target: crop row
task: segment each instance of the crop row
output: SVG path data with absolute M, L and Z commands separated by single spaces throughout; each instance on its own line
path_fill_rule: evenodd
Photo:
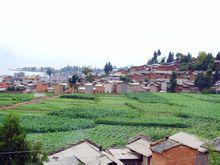
M 151 117 L 133 118 L 132 119 L 126 118 L 120 118 L 112 117 L 108 117 L 106 118 L 99 118 L 95 120 L 95 123 L 98 124 L 115 125 L 120 125 L 135 126 L 139 126 L 160 127 L 168 127 L 185 128 L 190 126 L 190 125 L 183 122 L 184 121 L 178 118 L 173 118 L 155 117 Z
M 156 95 L 152 93 L 127 93 L 125 94 L 128 98 L 133 99 L 141 102 L 150 103 L 157 103 L 166 102 L 169 100 L 164 98 L 164 97 Z
M 50 112 L 49 115 L 55 116 L 59 116 L 73 118 L 84 118 L 93 119 L 99 117 L 105 117 L 109 116 L 120 117 L 129 117 L 127 118 L 135 117 L 139 117 L 141 116 L 140 112 L 137 111 L 132 109 L 120 110 L 121 109 L 116 110 L 108 109 L 85 108 L 70 108 L 72 109 L 67 109 L 56 111 Z
M 76 94 L 78 95 L 74 94 L 70 94 L 72 95 L 61 95 L 60 98 L 64 98 L 75 99 L 79 99 L 92 100 L 96 100 L 97 98 L 97 97 L 90 95 Z
M 28 115 L 24 115 L 20 116 L 20 119 L 22 127 L 28 132 L 31 133 L 36 133 L 55 132 L 61 131 L 78 130 L 83 129 L 90 128 L 95 126 L 95 122 L 94 124 L 93 120 L 83 119 L 76 119 L 57 117 L 53 116 L 41 115 L 34 115 L 36 116 Z M 3 118 L 1 114 L 1 121 L 2 119 Z

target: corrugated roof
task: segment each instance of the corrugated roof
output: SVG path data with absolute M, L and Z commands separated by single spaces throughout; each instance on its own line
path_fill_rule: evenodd
M 206 149 L 201 147 L 203 143 L 204 145 L 205 141 L 202 140 L 196 136 L 188 133 L 183 132 L 179 132 L 179 133 L 173 135 L 168 138 L 170 139 L 183 144 L 189 147 L 196 149 L 201 152 L 205 152 L 207 151 Z
M 215 151 L 220 152 L 220 137 L 218 137 L 210 141 L 203 144 L 202 147 L 206 148 L 207 150 L 210 146 L 211 148 L 211 149 Z
M 77 165 L 79 162 L 76 158 L 72 156 L 70 157 L 64 157 L 66 158 L 62 157 L 62 159 L 58 158 L 57 160 L 56 157 L 49 156 L 48 158 L 49 160 L 48 162 L 44 162 L 44 165 Z
M 96 165 L 102 165 L 110 163 L 115 162 L 111 156 L 110 158 L 103 152 L 99 151 L 99 148 L 88 141 L 82 141 L 84 142 L 80 142 L 70 148 L 64 150 L 49 156 L 49 162 L 46 162 L 47 164 L 55 162 L 53 158 L 56 158 L 56 162 L 71 162 L 71 160 L 73 160 L 72 163 L 73 165 L 75 161 L 75 159 L 70 159 L 72 158 L 76 158 L 76 160 L 78 160 L 86 164 Z M 118 162 L 120 163 L 119 159 Z
M 148 148 L 150 148 L 150 143 L 148 141 L 141 139 L 139 139 L 131 143 L 126 146 L 127 147 L 131 150 L 143 155 L 148 157 L 152 155 L 152 151 Z
M 111 148 L 113 149 L 108 149 L 111 154 L 115 157 L 120 160 L 135 159 L 139 159 L 139 156 L 134 152 L 127 148 Z
M 162 140 L 158 142 L 150 148 L 153 152 L 163 153 L 162 152 L 164 151 L 179 145 L 181 144 L 179 143 L 169 139 L 165 139 L 163 140 Z

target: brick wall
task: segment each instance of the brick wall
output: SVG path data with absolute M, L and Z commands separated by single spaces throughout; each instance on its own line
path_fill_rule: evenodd
M 196 163 L 198 159 L 199 154 L 197 150 L 192 149 L 183 145 L 181 145 L 167 150 L 161 153 L 162 154 L 157 153 L 153 153 L 152 158 L 152 165 L 196 165 Z M 206 165 L 208 164 L 208 159 L 203 159 L 203 164 Z M 204 156 L 203 154 L 204 158 L 206 155 Z
M 93 92 L 98 93 L 104 93 L 104 86 L 95 86 L 95 91 Z
M 49 85 L 45 84 L 37 84 L 36 89 L 37 92 L 47 92 Z

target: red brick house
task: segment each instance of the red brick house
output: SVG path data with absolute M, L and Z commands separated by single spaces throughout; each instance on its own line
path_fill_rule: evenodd
M 1 82 L 0 85 L 0 91 L 6 91 L 9 86 L 7 83 Z
M 143 65 L 141 66 L 134 66 L 129 69 L 130 72 L 132 72 L 144 70 L 149 70 L 149 66 L 147 65 Z
M 140 81 L 145 81 L 145 80 L 150 78 L 150 75 L 145 73 L 146 74 L 142 73 L 133 73 L 128 76 L 131 80 Z
M 204 142 L 199 139 L 193 135 L 181 132 L 178 133 L 174 135 L 158 141 L 153 144 L 152 144 L 150 148 L 153 153 L 152 156 L 152 165 L 156 164 L 157 165 L 175 165 L 179 164 L 184 165 L 208 165 L 208 156 L 207 151 L 206 149 L 201 147 Z
M 176 91 L 179 92 L 198 92 L 198 89 L 193 82 L 194 81 L 187 81 L 181 80 L 177 80 L 177 87 Z
M 173 71 L 178 70 L 179 66 L 178 64 L 170 64 L 168 65 L 159 65 L 157 69 L 157 70 L 166 71 Z
M 65 83 L 59 83 L 61 84 L 56 84 L 54 88 L 54 93 L 55 95 L 59 95 L 65 93 L 66 88 L 67 90 L 68 85 Z M 71 91 L 70 93 L 72 93 Z
M 95 88 L 94 93 L 104 93 L 104 85 L 100 83 L 96 84 L 95 83 Z
M 150 84 L 150 92 L 154 93 L 155 92 L 160 92 L 161 90 L 161 84 L 157 83 L 152 83 L 154 84 Z
M 39 93 L 43 92 L 42 93 L 49 91 L 48 90 L 49 85 L 48 84 L 38 83 L 36 86 L 36 92 L 41 92 Z

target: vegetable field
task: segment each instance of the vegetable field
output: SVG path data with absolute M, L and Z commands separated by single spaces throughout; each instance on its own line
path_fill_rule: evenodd
M 26 101 L 29 101 L 33 99 L 35 97 L 31 94 L 12 94 L 0 93 L 0 107 L 13 105 L 14 104 Z
M 14 109 L 4 110 L 0 111 L 0 121 L 2 121 L 3 117 L 10 113 L 14 113 L 20 116 L 21 124 L 27 131 L 29 140 L 42 141 L 46 151 L 50 152 L 69 145 L 70 144 L 87 138 L 105 147 L 114 146 L 119 146 L 125 144 L 131 137 L 141 133 L 152 138 L 152 139 L 157 140 L 165 136 L 173 134 L 179 131 L 184 131 L 195 134 L 203 138 L 211 139 L 220 135 L 220 95 L 213 95 L 191 94 L 183 93 L 179 94 L 159 93 L 129 93 L 122 95 L 99 94 L 95 95 L 65 95 L 59 98 L 55 98 L 36 103 L 18 106 Z M 5 98 L 0 100 L 0 105 L 5 105 L 7 100 L 9 105 L 14 103 L 12 98 L 21 98 L 15 101 L 20 102 L 31 98 L 31 96 L 22 95 L 6 96 L 0 94 L 0 98 Z

